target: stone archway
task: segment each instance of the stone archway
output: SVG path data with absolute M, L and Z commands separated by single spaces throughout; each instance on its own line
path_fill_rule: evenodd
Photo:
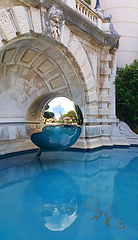
M 1 92 L 2 96 L 0 98 L 2 102 L 1 106 L 4 110 L 6 102 L 17 101 L 24 110 L 23 116 L 25 117 L 25 113 L 30 104 L 38 97 L 44 94 L 49 93 L 53 93 L 65 95 L 74 99 L 82 108 L 85 104 L 85 97 L 84 86 L 85 82 L 79 74 L 77 65 L 74 67 L 70 61 L 63 52 L 59 51 L 53 44 L 45 40 L 32 38 L 34 39 L 24 39 L 10 44 L 5 48 L 1 52 L 1 62 L 0 66 L 1 70 Z M 22 100 L 18 99 L 22 96 Z
M 48 97 L 65 96 L 74 100 L 80 107 L 83 113 L 84 119 L 84 125 L 79 147 L 90 148 L 106 145 L 113 145 L 111 134 L 112 125 L 115 126 L 118 121 L 115 115 L 115 88 L 113 83 L 115 78 L 116 66 L 116 50 L 118 45 L 119 35 L 112 33 L 112 31 L 107 34 L 105 32 L 86 20 L 74 10 L 70 10 L 66 5 L 60 2 L 59 6 L 50 1 L 27 1 L 23 0 L 23 6 L 14 6 L 4 9 L 0 9 L 0 105 L 0 140 L 2 144 L 0 152 L 4 153 L 8 152 L 33 148 L 30 142 L 27 138 L 25 126 L 26 120 L 31 121 L 35 121 L 39 118 L 34 114 L 36 107 L 39 116 L 44 103 Z M 100 18 L 104 25 L 107 22 L 108 27 L 112 27 L 107 20 Z M 20 139 L 18 147 L 16 140 L 14 149 L 14 144 L 15 139 Z M 30 109 L 30 114 L 28 115 L 28 109 Z M 69 13 L 65 14 L 68 9 Z
M 55 58 L 59 58 L 57 52 L 59 51 L 66 57 L 73 66 L 74 68 L 78 69 L 78 73 L 81 78 L 84 82 L 84 89 L 90 92 L 90 96 L 93 92 L 95 100 L 97 99 L 97 95 L 95 87 L 96 81 L 95 83 L 94 74 L 89 60 L 87 54 L 78 38 L 73 34 L 64 22 L 63 17 L 63 12 L 61 8 L 57 5 L 53 4 L 49 9 L 38 8 L 18 6 L 14 6 L 8 9 L 1 9 L 0 11 L 1 23 L 1 27 L 0 31 L 3 39 L 0 42 L 0 47 L 3 48 L 8 44 L 13 42 L 14 43 L 19 39 L 24 39 L 33 38 L 35 35 L 38 40 L 39 37 L 39 44 L 37 41 L 36 45 L 43 51 L 43 45 L 46 49 L 45 43 L 44 41 L 41 45 L 40 38 L 42 43 L 43 38 L 49 42 L 53 39 L 53 44 L 56 48 L 56 53 L 53 54 Z M 58 20 L 58 24 L 54 22 L 55 15 Z M 12 54 L 14 50 L 6 53 L 7 55 Z M 50 49 L 50 55 L 53 53 Z M 88 93 L 87 99 L 90 98 Z
M 1 86 L 0 97 L 0 115 L 2 123 L 0 127 L 1 135 L 1 141 L 5 140 L 26 139 L 27 137 L 25 126 L 26 120 L 31 121 L 36 121 L 36 116 L 29 115 L 29 120 L 27 113 L 29 108 L 34 101 L 36 106 L 37 99 L 39 99 L 39 110 L 48 96 L 59 96 L 63 95 L 72 99 L 79 105 L 82 110 L 84 117 L 88 115 L 98 116 L 98 96 L 96 91 L 94 74 L 86 52 L 79 40 L 62 21 L 59 21 L 59 25 L 52 28 L 51 22 L 55 9 L 59 18 L 62 18 L 62 11 L 57 5 L 53 5 L 49 10 L 29 7 L 15 6 L 9 9 L 0 9 L 1 21 L 1 27 L 0 31 L 3 39 L 0 43 L 1 50 L 0 59 Z M 43 22 L 45 18 L 51 19 L 47 21 L 49 26 L 47 33 Z M 5 128 L 6 121 L 8 124 Z M 12 108 L 12 112 L 8 110 Z

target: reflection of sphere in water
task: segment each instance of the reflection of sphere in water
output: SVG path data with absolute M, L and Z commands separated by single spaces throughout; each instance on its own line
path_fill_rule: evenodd
M 66 173 L 60 170 L 56 169 L 51 169 L 49 170 L 43 171 L 36 176 L 30 183 L 27 189 L 26 190 L 26 195 L 28 200 L 32 203 L 35 210 L 39 209 L 36 211 L 41 212 L 41 216 L 44 226 L 48 228 L 49 230 L 54 231 L 61 231 L 67 228 L 68 227 L 76 220 L 77 216 L 77 202 L 79 199 L 79 195 L 80 195 L 78 186 L 77 186 L 72 178 Z
M 56 207 L 54 211 L 52 214 L 52 216 L 46 217 L 44 217 L 45 223 L 44 225 L 50 230 L 53 231 L 62 231 L 68 227 L 75 221 L 77 217 L 76 210 L 70 215 L 66 213 L 62 214 L 60 212 Z
M 82 113 L 78 105 L 73 101 L 67 98 L 63 97 L 58 97 L 48 101 L 45 105 L 43 111 L 44 112 L 43 119 L 40 123 L 36 124 L 31 123 L 27 123 L 27 130 L 28 134 L 31 138 L 32 142 L 37 146 L 42 149 L 53 151 L 63 150 L 68 148 L 74 144 L 77 140 L 79 137 L 81 133 L 81 127 L 83 123 L 83 118 Z

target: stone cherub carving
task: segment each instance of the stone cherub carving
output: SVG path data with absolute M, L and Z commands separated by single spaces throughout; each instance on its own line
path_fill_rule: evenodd
M 51 36 L 52 39 L 55 40 L 60 40 L 61 26 L 62 28 L 63 22 L 63 12 L 61 8 L 57 5 L 53 4 L 51 8 L 48 11 L 48 18 L 49 32 Z

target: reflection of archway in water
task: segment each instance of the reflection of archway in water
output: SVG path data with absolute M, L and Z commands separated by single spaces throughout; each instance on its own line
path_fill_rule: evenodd
M 122 220 L 127 227 L 135 228 L 135 231 L 138 227 L 138 217 L 137 219 L 138 211 L 138 157 L 134 157 L 124 168 L 120 169 L 118 169 L 118 173 L 115 177 L 114 182 L 114 202 L 116 202 L 118 211 L 119 211 L 122 216 Z
M 63 231 L 73 224 L 77 218 L 77 207 L 78 209 L 77 203 L 80 199 L 80 192 L 79 188 L 74 181 L 66 172 L 56 169 L 51 169 L 47 170 L 42 170 L 35 178 L 31 180 L 25 192 L 27 200 L 31 203 L 30 208 L 33 213 L 37 218 L 41 218 L 41 224 L 53 232 Z

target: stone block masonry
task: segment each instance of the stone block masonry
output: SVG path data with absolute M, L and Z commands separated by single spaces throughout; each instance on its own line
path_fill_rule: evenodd
M 93 22 L 83 16 L 75 8 L 73 9 L 61 1 L 55 0 L 52 2 L 47 0 L 43 2 L 38 0 L 32 2 L 31 0 L 25 1 L 23 0 L 19 2 L 19 6 L 12 4 L 5 8 L 0 9 L 0 147 L 0 154 L 22 150 L 35 148 L 27 136 L 26 125 L 27 121 L 36 126 L 42 123 L 43 119 L 44 105 L 48 99 L 58 96 L 64 96 L 73 99 L 80 107 L 83 113 L 84 121 L 82 133 L 78 141 L 74 147 L 83 148 L 92 148 L 105 145 L 116 145 L 123 141 L 126 146 L 137 141 L 137 136 L 131 133 L 131 138 L 126 134 L 127 128 L 118 127 L 118 121 L 115 114 L 115 93 L 114 84 L 116 64 L 116 54 L 119 38 L 118 34 L 114 35 L 107 33 Z M 100 15 L 99 19 L 104 19 Z M 6 148 L 10 145 L 9 150 Z M 16 149 L 16 142 L 18 143 Z

